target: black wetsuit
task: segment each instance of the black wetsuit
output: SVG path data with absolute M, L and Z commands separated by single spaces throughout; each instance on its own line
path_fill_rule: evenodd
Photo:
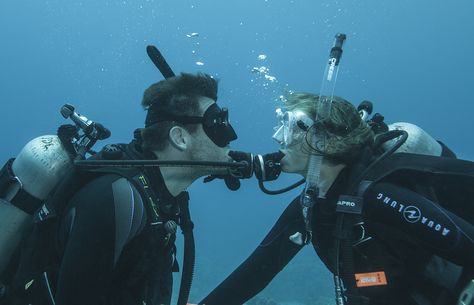
M 153 305 L 170 304 L 172 282 L 173 246 L 174 239 L 165 241 L 168 245 L 156 245 L 158 249 L 146 249 L 154 245 L 144 240 L 149 220 L 146 207 L 136 188 L 125 178 L 114 175 L 105 175 L 93 181 L 80 190 L 70 201 L 65 218 L 60 227 L 60 243 L 61 259 L 55 295 L 56 305 L 89 304 L 142 304 L 142 301 Z M 159 196 L 174 200 L 170 193 Z M 166 251 L 166 253 L 145 254 L 151 251 Z
M 387 279 L 387 285 L 358 288 L 361 294 L 370 298 L 370 304 L 412 305 L 417 303 L 413 299 L 424 299 L 427 294 L 434 299 L 445 298 L 445 304 L 453 304 L 461 281 L 453 273 L 460 272 L 459 264 L 467 269 L 474 270 L 474 228 L 468 222 L 444 209 L 438 204 L 411 190 L 409 185 L 399 181 L 385 181 L 372 186 L 364 195 L 364 215 L 366 236 L 372 236 L 371 240 L 354 247 L 354 263 L 356 273 L 362 273 L 384 271 Z M 303 247 L 291 242 L 288 237 L 298 232 L 305 233 L 305 228 L 298 196 L 293 200 L 255 251 L 225 280 L 199 304 L 214 305 L 233 305 L 242 304 L 260 292 L 287 264 Z M 313 236 L 312 243 L 318 255 L 332 273 L 335 269 L 335 248 L 334 235 L 336 219 L 336 202 L 347 183 L 348 170 L 344 170 L 338 177 L 328 192 L 326 199 L 318 199 L 315 205 L 313 217 Z M 442 296 L 435 295 L 446 291 L 452 291 Z
M 176 266 L 175 257 L 175 233 L 166 231 L 163 224 L 167 221 L 174 221 L 178 223 L 180 196 L 174 198 L 168 191 L 159 170 L 147 170 L 144 174 L 137 170 L 129 170 L 128 174 L 110 173 L 95 174 L 94 178 L 78 189 L 68 200 L 61 217 L 51 223 L 46 222 L 37 226 L 22 252 L 19 267 L 14 281 L 11 300 L 8 304 L 52 305 L 51 297 L 57 305 L 166 305 L 171 303 L 172 273 Z M 40 260 L 29 253 L 39 253 L 39 256 L 54 257 L 44 271 Z M 133 144 L 121 146 L 126 153 Z M 34 281 L 30 281 L 29 273 L 35 275 Z M 49 277 L 45 282 L 43 276 Z M 41 273 L 37 276 L 37 268 Z

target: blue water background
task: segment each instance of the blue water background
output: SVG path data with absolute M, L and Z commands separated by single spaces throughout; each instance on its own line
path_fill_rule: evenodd
M 182 1 L 87 1 L 0 1 L 0 163 L 18 153 L 24 144 L 36 136 L 54 133 L 59 125 L 65 123 L 58 110 L 65 102 L 75 105 L 78 111 L 110 128 L 114 135 L 104 143 L 129 142 L 133 129 L 142 126 L 145 114 L 139 105 L 144 89 L 163 78 L 146 56 L 145 47 L 149 44 L 157 44 L 175 71 L 206 72 L 220 79 L 219 103 L 230 108 L 230 116 L 239 136 L 232 148 L 260 153 L 275 151 L 278 147 L 271 139 L 275 108 L 279 103 L 277 98 L 287 90 L 318 92 L 325 64 L 335 33 L 344 32 L 348 37 L 335 93 L 357 104 L 364 99 L 373 100 L 376 112 L 382 113 L 388 122 L 406 121 L 417 124 L 452 148 L 462 158 L 473 160 L 474 101 L 472 97 L 474 62 L 472 55 L 474 31 L 474 2 L 467 0 L 442 1 L 438 0 L 357 0 L 335 1 L 298 0 Z M 198 251 L 196 276 L 191 301 L 197 302 L 213 288 L 249 254 L 261 240 L 296 192 L 274 197 L 261 194 L 255 179 L 243 182 L 239 192 L 228 191 L 220 181 L 204 185 L 199 180 L 190 188 Z M 319 261 L 311 248 L 307 246 L 261 295 L 285 303 L 315 304 L 333 295 L 330 275 Z M 261 74 L 251 72 L 252 67 L 269 67 L 268 74 L 277 78 L 272 83 Z M 277 185 L 284 185 L 300 177 L 283 175 Z M 200 33 L 197 37 L 186 37 L 193 32 Z M 262 54 L 266 55 L 265 61 L 257 58 Z

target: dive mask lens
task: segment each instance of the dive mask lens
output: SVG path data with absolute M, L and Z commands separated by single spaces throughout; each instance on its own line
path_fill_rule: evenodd
M 272 137 L 281 145 L 286 146 L 290 145 L 292 141 L 292 124 L 293 116 L 292 112 L 287 111 L 283 112 L 280 108 L 276 109 L 276 114 L 278 122 L 278 126 L 274 127 L 275 132 Z
M 274 128 L 275 132 L 273 137 L 280 145 L 284 146 L 288 146 L 292 144 L 299 136 L 306 133 L 313 124 L 313 120 L 310 119 L 304 112 L 300 111 L 287 111 L 283 112 L 280 108 L 276 109 L 276 114 L 279 124 L 279 125 Z
M 206 134 L 216 145 L 220 147 L 224 147 L 237 138 L 236 134 L 228 119 L 228 108 L 221 108 L 214 103 L 208 108 L 204 114 L 203 118 L 204 118 L 203 128 Z
M 278 108 L 274 111 L 276 112 L 277 122 L 278 125 L 273 128 L 274 129 L 274 133 L 272 137 L 275 141 L 276 141 L 281 145 L 283 145 L 284 141 L 284 133 L 283 128 L 284 123 L 283 122 L 283 113 L 281 109 L 279 108 Z

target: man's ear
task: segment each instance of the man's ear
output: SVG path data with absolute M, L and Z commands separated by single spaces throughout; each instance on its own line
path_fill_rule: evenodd
M 168 134 L 171 145 L 177 149 L 183 151 L 187 149 L 189 144 L 189 133 L 183 128 L 179 126 L 174 126 L 169 130 L 169 134 Z

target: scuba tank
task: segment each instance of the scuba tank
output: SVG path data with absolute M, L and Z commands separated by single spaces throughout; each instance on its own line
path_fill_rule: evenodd
M 32 140 L 24 147 L 16 158 L 10 160 L 5 164 L 0 173 L 0 274 L 3 272 L 25 231 L 27 231 L 32 222 L 32 215 L 46 197 L 63 177 L 72 165 L 72 160 L 63 147 L 58 137 L 53 135 L 39 136 Z
M 21 240 L 32 224 L 32 216 L 52 191 L 66 175 L 73 166 L 73 158 L 82 159 L 98 139 L 104 139 L 110 136 L 110 132 L 100 124 L 92 122 L 85 117 L 76 113 L 72 105 L 66 104 L 60 110 L 64 118 L 70 118 L 76 125 L 64 125 L 58 129 L 58 135 L 46 135 L 35 138 L 26 144 L 16 158 L 9 159 L 0 171 L 0 280 Z M 80 130 L 83 134 L 79 135 Z
M 404 144 L 399 147 L 395 152 L 396 153 L 404 152 L 418 154 L 438 156 L 442 156 L 442 146 L 432 137 L 428 133 L 418 126 L 410 123 L 402 122 L 396 122 L 398 123 L 389 124 L 388 127 L 389 130 L 403 130 L 408 133 L 408 137 Z M 395 144 L 396 139 L 392 139 L 382 144 L 382 149 L 387 150 Z
M 384 116 L 376 112 L 371 118 L 368 117 L 372 114 L 373 106 L 372 102 L 368 101 L 361 102 L 357 108 L 362 120 L 366 121 L 376 135 L 376 138 L 387 132 L 398 131 L 404 131 L 408 134 L 408 138 L 406 140 L 399 148 L 395 150 L 395 153 L 409 153 L 436 156 L 446 156 L 455 157 L 455 155 L 447 146 L 436 140 L 428 133 L 420 127 L 414 124 L 405 122 L 398 122 L 387 125 L 384 121 Z M 389 151 L 395 144 L 399 138 L 397 137 L 381 143 L 381 152 Z

